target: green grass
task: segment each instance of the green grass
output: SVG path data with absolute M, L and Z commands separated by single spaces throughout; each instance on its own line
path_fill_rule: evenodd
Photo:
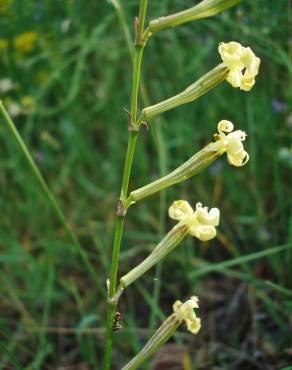
M 288 41 L 288 1 L 248 0 L 218 16 L 159 33 L 152 38 L 146 48 L 143 63 L 143 78 L 150 102 L 155 103 L 178 92 L 219 62 L 217 47 L 220 41 L 235 40 L 250 46 L 263 60 L 255 88 L 249 94 L 232 89 L 226 82 L 197 101 L 166 113 L 149 123 L 150 131 L 142 133 L 139 139 L 130 190 L 145 184 L 179 165 L 210 140 L 220 119 L 229 119 L 249 134 L 246 143 L 251 161 L 241 169 L 231 168 L 224 158 L 198 176 L 133 206 L 129 211 L 121 254 L 120 275 L 141 260 L 172 224 L 167 215 L 167 207 L 174 199 L 185 198 L 194 203 L 198 200 L 209 206 L 218 206 L 222 214 L 219 238 L 205 246 L 190 237 L 158 267 L 150 271 L 131 287 L 123 297 L 119 308 L 123 315 L 123 330 L 115 336 L 114 357 L 117 370 L 137 352 L 154 327 L 170 312 L 173 301 L 195 294 L 200 296 L 203 331 L 194 338 L 179 334 L 175 340 L 187 346 L 194 369 L 287 369 L 292 362 L 289 352 L 292 302 L 291 297 L 292 228 L 291 173 L 292 164 L 291 141 L 291 46 Z M 0 369 L 19 368 L 33 369 L 98 368 L 102 358 L 105 315 L 105 282 L 109 272 L 115 206 L 119 190 L 127 136 L 127 117 L 121 108 L 130 108 L 131 64 L 127 44 L 113 7 L 107 1 L 49 1 L 14 0 L 0 15 L 0 37 L 8 40 L 9 48 L 0 52 L 0 79 L 10 77 L 16 88 L 0 96 L 6 105 L 29 95 L 35 100 L 35 111 L 15 118 L 15 124 L 95 270 L 100 282 L 98 288 L 48 202 L 4 121 L 0 118 L 0 263 L 1 267 L 0 282 Z M 148 19 L 190 6 L 195 1 L 149 1 Z M 31 52 L 20 57 L 13 48 L 13 37 L 30 30 L 37 31 L 36 45 Z M 125 1 L 124 15 L 132 36 L 133 17 L 138 12 L 138 1 Z

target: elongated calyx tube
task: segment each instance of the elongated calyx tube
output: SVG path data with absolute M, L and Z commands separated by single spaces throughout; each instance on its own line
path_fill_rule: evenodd
M 192 7 L 179 12 L 150 21 L 148 31 L 153 33 L 166 28 L 173 27 L 192 21 L 213 16 L 235 5 L 241 1 L 239 0 L 203 0 L 198 4 Z
M 126 206 L 129 206 L 134 203 L 139 201 L 144 198 L 173 185 L 183 181 L 197 174 L 210 165 L 218 158 L 226 152 L 229 164 L 236 166 L 243 166 L 248 161 L 249 157 L 246 151 L 244 150 L 242 142 L 245 140 L 246 135 L 242 130 L 233 131 L 233 124 L 229 121 L 223 120 L 218 123 L 218 134 L 214 135 L 216 140 L 215 142 L 209 144 L 176 169 L 167 175 L 143 187 L 131 192 L 126 202 Z
M 136 369 L 140 367 L 142 363 L 151 357 L 154 353 L 158 351 L 161 346 L 174 334 L 177 329 L 182 323 L 186 324 L 188 330 L 193 334 L 197 334 L 201 327 L 201 320 L 196 315 L 194 309 L 198 307 L 198 298 L 194 296 L 189 299 L 183 303 L 180 301 L 176 301 L 173 306 L 173 312 L 162 324 L 156 331 L 143 348 L 131 361 L 122 368 L 122 370 L 132 370 Z
M 255 83 L 255 78 L 258 73 L 260 64 L 260 60 L 249 47 L 244 47 L 236 42 L 232 41 L 228 43 L 221 42 L 218 49 L 223 62 L 213 69 L 204 75 L 199 79 L 180 93 L 168 99 L 154 105 L 144 108 L 140 117 L 139 120 L 141 122 L 176 107 L 193 101 L 205 94 L 226 79 L 232 86 L 247 91 L 251 90 Z
M 172 109 L 176 107 L 193 101 L 197 99 L 201 96 L 205 94 L 212 89 L 225 80 L 228 75 L 229 71 L 226 65 L 222 63 L 204 75 L 199 79 L 187 88 L 182 92 L 168 99 L 154 105 L 144 108 L 142 111 L 141 119 L 145 119 L 146 120 L 164 112 Z
M 169 209 L 169 214 L 170 218 L 179 221 L 153 250 L 150 255 L 134 268 L 120 279 L 120 286 L 117 295 L 136 280 L 152 267 L 160 261 L 167 255 L 184 239 L 187 234 L 194 236 L 203 241 L 210 240 L 216 236 L 216 227 L 219 223 L 220 211 L 216 208 L 212 208 L 209 212 L 206 207 L 202 207 L 201 203 L 197 203 L 195 211 L 192 208 L 187 201 L 179 200 L 172 204 Z
M 188 225 L 182 222 L 174 226 L 169 232 L 154 249 L 149 256 L 145 259 L 138 265 L 120 279 L 120 284 L 123 289 L 127 287 L 140 277 L 154 265 L 164 258 L 167 255 L 183 240 L 188 233 Z

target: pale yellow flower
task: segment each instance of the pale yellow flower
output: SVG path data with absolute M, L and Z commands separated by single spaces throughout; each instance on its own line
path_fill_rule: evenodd
M 183 200 L 180 200 L 173 202 L 169 209 L 169 217 L 175 220 L 180 220 L 187 216 L 191 215 L 193 214 L 193 210 L 189 203 L 187 201 Z
M 135 357 L 122 368 L 122 370 L 130 370 L 141 369 L 141 364 L 145 361 L 152 355 L 159 350 L 162 346 L 175 332 L 181 324 L 185 323 L 189 331 L 194 334 L 198 333 L 201 327 L 201 320 L 196 315 L 194 309 L 198 307 L 198 297 L 192 297 L 184 303 L 178 300 L 174 303 L 173 308 L 173 313 L 169 316 L 164 321 L 158 328 L 144 346 Z
M 191 333 L 196 334 L 198 333 L 201 327 L 201 320 L 196 315 L 194 308 L 198 308 L 198 297 L 193 296 L 190 299 L 183 303 L 182 302 L 178 300 L 174 303 L 173 308 L 173 310 L 177 320 L 181 323 L 184 321 L 187 327 L 187 328 Z
M 255 83 L 255 77 L 258 73 L 260 64 L 260 59 L 256 57 L 252 50 L 248 47 L 244 47 L 240 44 L 233 41 L 228 43 L 221 42 L 219 45 L 219 52 L 223 61 L 229 69 L 229 73 L 226 79 L 233 87 L 238 87 L 242 90 L 248 91 L 252 88 Z
M 173 202 L 169 209 L 169 214 L 170 218 L 180 221 L 181 224 L 188 226 L 188 233 L 193 236 L 194 236 L 203 241 L 207 241 L 213 239 L 216 235 L 216 226 L 219 226 L 220 212 L 218 208 L 212 208 L 209 212 L 207 207 L 203 207 L 201 203 L 197 203 L 195 212 L 192 208 L 187 201 L 180 200 Z
M 219 134 L 216 135 L 217 141 L 210 146 L 210 149 L 213 150 L 226 151 L 227 155 L 228 161 L 231 165 L 237 166 L 237 167 L 245 165 L 248 161 L 249 157 L 248 153 L 244 149 L 243 142 L 247 136 L 245 132 L 240 130 L 233 131 L 234 126 L 233 126 L 232 122 L 225 120 L 221 120 L 218 124 L 218 130 Z M 228 133 L 227 135 L 224 133 Z

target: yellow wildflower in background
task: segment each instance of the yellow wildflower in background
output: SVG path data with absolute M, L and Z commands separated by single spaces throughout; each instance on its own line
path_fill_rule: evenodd
M 50 77 L 50 75 L 48 71 L 44 70 L 40 70 L 40 71 L 36 73 L 36 80 L 38 84 L 43 84 L 47 82 Z
M 8 46 L 8 40 L 3 38 L 0 38 L 0 50 L 3 50 L 7 48 Z
M 0 14 L 4 14 L 8 9 L 12 2 L 12 0 L 1 0 L 0 3 Z
M 33 97 L 32 96 L 26 95 L 27 96 L 23 96 L 20 101 L 23 108 L 23 112 L 27 114 L 30 113 L 34 112 L 35 108 L 35 102 Z
M 33 31 L 29 31 L 21 34 L 15 37 L 13 41 L 13 45 L 16 50 L 19 54 L 26 54 L 31 52 L 34 48 L 37 37 L 37 33 Z

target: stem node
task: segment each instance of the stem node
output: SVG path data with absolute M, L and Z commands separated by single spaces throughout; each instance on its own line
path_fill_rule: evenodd
M 108 299 L 108 304 L 115 306 L 117 306 L 119 299 L 123 293 L 124 289 L 121 285 L 120 285 L 117 290 L 114 296 Z
M 117 217 L 125 217 L 126 213 L 127 213 L 127 209 L 124 204 L 123 200 L 119 199 L 117 208 L 117 212 L 116 213 Z
M 140 44 L 141 40 L 141 36 L 139 26 L 139 19 L 136 15 L 134 21 L 135 38 L 135 44 L 138 45 Z
M 139 132 L 139 127 L 138 125 L 133 123 L 134 122 L 131 122 L 128 129 L 130 133 L 131 132 Z

